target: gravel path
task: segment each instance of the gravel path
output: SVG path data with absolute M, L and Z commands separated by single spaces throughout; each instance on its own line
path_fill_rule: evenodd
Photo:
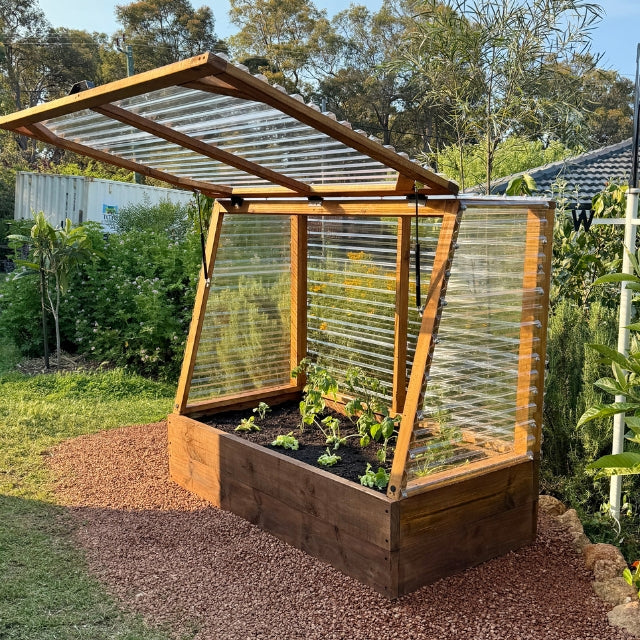
M 76 520 L 76 536 L 87 555 L 91 569 L 119 599 L 153 623 L 167 624 L 176 632 L 201 640 L 486 640 L 623 640 L 630 636 L 608 625 L 605 608 L 589 586 L 592 578 L 561 528 L 547 516 L 540 517 L 538 540 L 534 545 L 438 582 L 391 603 L 350 578 L 265 533 L 236 516 L 213 507 L 168 481 L 165 422 L 119 429 L 70 440 L 53 450 L 49 459 L 57 478 L 56 489 L 60 502 L 68 506 Z

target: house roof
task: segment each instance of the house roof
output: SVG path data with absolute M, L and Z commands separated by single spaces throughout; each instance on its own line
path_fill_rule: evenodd
M 606 182 L 613 181 L 627 183 L 631 172 L 632 160 L 632 138 L 625 141 L 533 169 L 526 172 L 534 178 L 538 189 L 538 193 L 556 197 L 557 191 L 553 193 L 552 185 L 561 180 L 566 181 L 563 194 L 572 201 L 582 204 L 590 204 L 593 197 L 604 189 Z M 510 180 L 520 173 L 497 180 L 492 187 L 492 193 L 503 195 Z
M 271 86 L 264 77 L 251 75 L 245 67 L 233 65 L 220 55 L 205 54 L 72 95 L 0 118 L 0 127 L 191 190 L 198 190 L 214 197 L 236 196 L 367 196 L 408 194 L 417 182 L 421 192 L 431 195 L 456 195 L 458 186 L 361 131 L 354 131 L 347 122 L 338 122 L 332 113 L 321 113 L 317 106 L 304 103 L 302 96 L 288 95 L 282 87 Z

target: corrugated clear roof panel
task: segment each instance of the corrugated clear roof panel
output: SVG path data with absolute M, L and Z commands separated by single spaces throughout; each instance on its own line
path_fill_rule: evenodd
M 311 185 L 339 183 L 388 183 L 397 180 L 397 172 L 342 143 L 263 103 L 178 87 L 171 87 L 116 102 L 119 107 L 260 165 Z M 218 184 L 247 187 L 265 185 L 266 181 L 121 123 L 89 110 L 49 120 L 44 124 L 57 135 L 176 175 Z

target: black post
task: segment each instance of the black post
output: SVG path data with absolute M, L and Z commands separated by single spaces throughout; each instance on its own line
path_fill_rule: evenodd
M 42 312 L 42 327 L 43 335 L 44 355 L 45 367 L 47 370 L 50 368 L 48 342 L 48 329 L 46 316 L 45 293 L 46 281 L 45 283 L 46 276 L 44 270 L 41 265 L 40 272 L 41 302 Z

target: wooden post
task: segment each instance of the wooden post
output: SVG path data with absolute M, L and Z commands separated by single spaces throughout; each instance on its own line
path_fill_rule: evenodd
M 524 454 L 531 452 L 536 456 L 540 452 L 543 400 L 550 273 L 552 252 L 553 208 L 528 210 L 524 268 L 522 308 L 516 401 L 516 420 L 514 442 L 515 454 Z M 534 424 L 532 432 L 533 440 L 529 445 L 530 424 L 532 420 Z M 535 347 L 533 339 L 539 335 L 539 344 Z M 542 314 L 536 310 L 536 306 L 541 306 Z M 535 385 L 537 393 L 531 393 Z M 535 360 L 536 352 L 539 357 Z
M 291 346 L 290 365 L 291 369 L 295 368 L 306 355 L 307 349 L 307 216 L 291 215 L 291 222 Z M 291 381 L 300 390 L 304 385 L 304 376 L 299 376 Z
M 440 321 L 442 308 L 442 299 L 445 294 L 458 231 L 461 214 L 458 201 L 451 203 L 455 208 L 453 212 L 446 212 L 443 218 L 419 334 L 418 338 L 400 427 L 396 445 L 387 494 L 391 498 L 399 499 L 402 489 L 406 484 L 406 465 L 418 407 L 423 396 L 427 373 L 431 364 L 435 338 Z
M 407 337 L 408 327 L 409 283 L 409 271 L 411 228 L 411 218 L 403 217 L 398 219 L 396 268 L 395 315 L 395 331 L 393 385 L 391 412 L 400 414 L 403 410 L 406 394 Z
M 209 281 L 213 273 L 214 265 L 222 227 L 223 214 L 217 200 L 214 205 L 209 228 L 205 252 L 207 268 L 207 274 L 204 273 L 204 266 L 200 270 L 200 274 L 191 323 L 175 400 L 173 409 L 178 413 L 183 413 L 187 405 L 193 372 L 209 294 Z

